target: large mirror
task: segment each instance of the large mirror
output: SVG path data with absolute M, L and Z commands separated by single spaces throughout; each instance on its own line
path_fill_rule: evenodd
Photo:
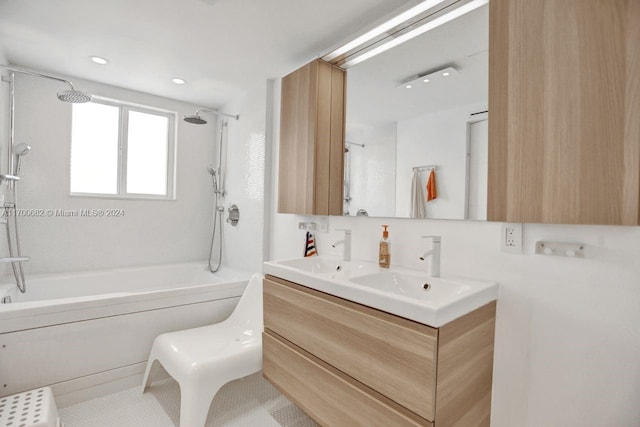
M 348 69 L 344 193 L 344 215 L 364 215 L 380 217 L 399 217 L 486 220 L 487 196 L 488 133 L 487 118 L 488 86 L 488 5 L 436 28 Z

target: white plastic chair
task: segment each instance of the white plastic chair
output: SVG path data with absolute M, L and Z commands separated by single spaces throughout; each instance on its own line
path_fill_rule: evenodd
M 262 288 L 263 275 L 255 274 L 251 278 L 238 304 L 228 319 L 218 324 L 160 335 L 154 341 L 147 364 L 143 384 L 143 394 L 149 386 L 160 364 L 179 383 L 181 395 L 180 427 L 201 427 L 205 425 L 210 405 L 218 390 L 227 383 L 262 370 L 262 342 L 261 335 L 263 327 Z

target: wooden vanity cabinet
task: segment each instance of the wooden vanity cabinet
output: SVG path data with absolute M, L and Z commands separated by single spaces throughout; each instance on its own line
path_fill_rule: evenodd
M 495 301 L 440 328 L 434 328 L 268 275 L 264 282 L 263 375 L 320 424 L 328 426 L 488 426 L 490 414 L 495 314 Z
M 345 91 L 346 79 L 345 71 L 324 61 L 317 59 L 282 78 L 281 121 L 280 128 L 278 212 L 308 215 L 342 215 L 343 205 L 343 170 L 345 122 Z
M 489 152 L 488 219 L 494 221 L 541 223 L 638 225 L 640 220 L 640 2 L 636 0 L 601 1 L 597 0 L 490 0 Z

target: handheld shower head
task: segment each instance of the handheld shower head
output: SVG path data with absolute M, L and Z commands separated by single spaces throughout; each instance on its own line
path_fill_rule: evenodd
M 22 143 L 15 145 L 12 150 L 14 154 L 18 156 L 22 156 L 28 154 L 31 149 L 31 148 L 28 144 L 24 143 Z
M 185 115 L 183 119 L 186 122 L 193 124 L 197 124 L 199 125 L 208 123 L 207 122 L 207 121 L 197 114 L 192 114 L 194 115 Z
M 73 89 L 59 92 L 57 94 L 58 100 L 69 103 L 86 103 L 91 101 L 92 99 L 91 95 L 78 90 Z
M 209 165 L 208 167 L 207 165 L 207 170 L 210 175 L 215 176 L 216 174 L 216 172 L 214 168 L 212 167 L 214 166 Z
M 22 161 L 22 157 L 27 154 L 28 154 L 31 149 L 31 147 L 25 143 L 21 143 L 13 146 L 12 152 L 17 156 L 17 160 L 15 164 L 15 168 L 14 175 L 19 177 Z

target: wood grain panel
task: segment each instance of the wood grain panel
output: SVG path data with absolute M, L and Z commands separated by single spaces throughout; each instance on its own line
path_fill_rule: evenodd
M 332 88 L 332 80 L 331 65 L 323 61 L 316 61 L 318 69 L 318 82 L 317 89 L 318 93 L 317 102 L 317 120 L 315 158 L 315 187 L 314 185 L 315 199 L 314 214 L 319 215 L 329 215 L 330 184 L 331 138 L 331 132 L 332 104 L 331 100 Z
M 434 426 L 431 422 L 420 418 L 376 392 L 362 385 L 310 354 L 279 337 L 267 329 L 263 336 L 263 375 L 285 395 L 294 402 L 321 425 L 341 427 L 399 426 Z
M 496 303 L 492 302 L 440 328 L 439 333 L 435 421 L 438 427 L 488 427 L 490 418 Z
M 508 156 L 508 125 L 509 121 L 508 88 L 507 80 L 503 77 L 508 75 L 509 65 L 509 52 L 508 45 L 509 37 L 508 26 L 503 24 L 509 20 L 509 2 L 490 1 L 489 6 L 489 40 L 490 44 L 489 55 L 489 95 L 488 106 L 490 117 L 488 124 L 489 133 L 487 217 L 489 221 L 506 221 L 508 178 L 507 174 Z
M 328 211 L 330 215 L 343 215 L 344 165 L 345 135 L 346 115 L 346 110 L 345 106 L 346 98 L 346 72 L 332 65 L 331 70 L 332 77 L 331 98 L 331 120 L 330 141 L 329 186 L 330 190 Z
M 281 118 L 280 129 L 278 197 L 278 213 L 313 214 L 314 206 L 314 195 L 313 191 L 315 171 L 315 140 L 317 97 L 317 62 L 312 62 L 286 76 L 282 80 Z
M 637 218 L 637 223 L 640 224 L 640 208 L 635 201 L 636 197 L 640 199 L 638 182 L 640 182 L 640 168 L 636 167 L 640 164 L 640 123 L 638 117 L 640 110 L 640 56 L 639 52 L 640 40 L 640 1 L 630 1 L 625 27 L 626 33 L 626 67 L 625 108 L 625 130 L 624 134 L 625 148 L 624 170 L 626 171 L 623 189 L 623 218 Z
M 297 285 L 268 275 L 264 283 L 264 325 L 268 328 L 362 383 L 372 388 L 428 420 L 434 420 L 435 376 L 437 336 L 436 329 Z
M 490 3 L 490 88 L 489 220 L 548 223 L 638 225 L 640 212 L 640 130 L 637 118 L 640 114 L 640 48 L 640 8 L 636 0 L 568 0 L 560 2 L 549 0 L 495 0 Z

